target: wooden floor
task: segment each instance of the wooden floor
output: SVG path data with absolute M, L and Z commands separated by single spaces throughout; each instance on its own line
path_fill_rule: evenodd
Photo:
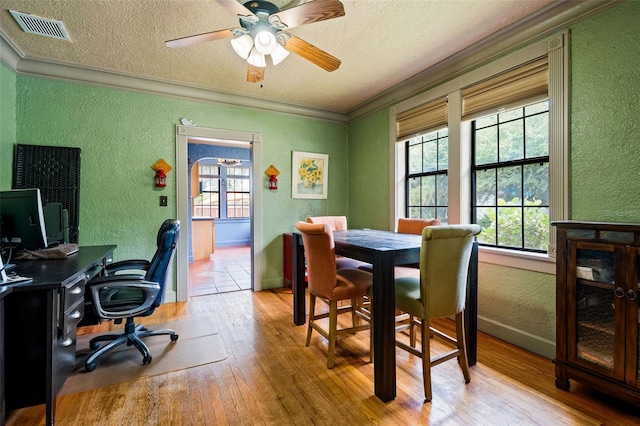
M 373 365 L 368 363 L 368 331 L 343 337 L 338 343 L 335 369 L 326 369 L 326 341 L 315 333 L 310 348 L 304 347 L 306 327 L 295 327 L 292 321 L 292 294 L 284 290 L 258 292 L 243 291 L 190 298 L 188 303 L 166 304 L 151 317 L 145 319 L 147 324 L 189 317 L 215 317 L 229 357 L 224 361 L 58 398 L 56 424 L 67 425 L 372 425 L 630 425 L 640 425 L 640 416 L 623 404 L 573 382 L 570 393 L 554 388 L 553 362 L 480 333 L 479 340 L 478 364 L 471 368 L 471 383 L 466 386 L 455 360 L 433 368 L 433 402 L 424 404 L 420 360 L 397 349 L 398 396 L 393 402 L 383 403 L 373 395 Z M 44 407 L 38 406 L 13 411 L 7 418 L 7 425 L 36 425 L 44 423 Z

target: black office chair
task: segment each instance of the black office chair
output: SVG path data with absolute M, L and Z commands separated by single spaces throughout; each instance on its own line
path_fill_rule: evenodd
M 88 298 L 85 315 L 90 318 L 93 313 L 99 322 L 106 319 L 121 323 L 124 318 L 125 322 L 124 334 L 109 334 L 97 336 L 91 340 L 89 345 L 91 350 L 96 350 L 85 362 L 86 373 L 96 369 L 96 360 L 105 353 L 123 344 L 133 345 L 143 354 L 143 364 L 149 364 L 152 359 L 149 349 L 141 339 L 148 336 L 169 335 L 172 342 L 176 342 L 179 336 L 171 329 L 149 330 L 141 325 L 135 326 L 134 318 L 151 315 L 157 307 L 163 303 L 166 286 L 178 240 L 180 224 L 179 220 L 167 219 L 160 228 L 157 237 L 157 250 L 150 262 L 145 260 L 129 260 L 113 263 L 106 267 L 107 275 L 94 278 L 87 284 L 85 292 Z M 121 271 L 147 271 L 143 274 L 115 274 Z M 111 342 L 100 348 L 100 343 L 109 341 Z

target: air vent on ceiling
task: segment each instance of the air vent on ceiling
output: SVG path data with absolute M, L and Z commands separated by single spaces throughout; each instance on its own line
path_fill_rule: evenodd
M 64 40 L 71 41 L 70 37 L 61 21 L 44 18 L 38 16 L 10 10 L 10 12 L 19 25 L 25 32 Z

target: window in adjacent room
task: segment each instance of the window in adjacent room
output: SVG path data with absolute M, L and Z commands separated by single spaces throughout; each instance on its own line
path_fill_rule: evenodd
M 192 216 L 197 217 L 201 217 L 220 218 L 220 191 L 221 185 L 220 167 L 216 165 L 200 162 L 198 182 L 199 188 L 199 195 L 193 198 L 192 211 Z
M 250 167 L 239 166 L 226 169 L 226 218 L 246 218 L 250 217 Z
M 478 238 L 479 244 L 498 247 L 530 251 L 546 252 L 548 248 L 549 233 L 549 100 L 538 102 L 472 120 L 472 166 L 471 170 L 472 188 L 471 194 L 472 222 L 482 225 L 482 231 Z

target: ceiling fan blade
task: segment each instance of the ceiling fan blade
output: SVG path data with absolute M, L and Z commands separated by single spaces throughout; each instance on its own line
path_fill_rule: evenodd
M 179 48 L 191 46 L 198 44 L 203 42 L 212 41 L 225 38 L 233 37 L 233 32 L 229 29 L 226 29 L 195 35 L 185 37 L 171 40 L 165 42 L 165 45 L 172 48 Z
M 248 64 L 247 75 L 247 81 L 251 83 L 256 83 L 260 82 L 264 80 L 265 68 L 266 67 L 257 67 L 250 64 Z
M 220 4 L 236 15 L 247 16 L 255 16 L 253 12 L 248 9 L 242 4 L 235 0 L 215 0 Z
M 279 12 L 276 14 L 285 25 L 289 28 L 320 21 L 336 18 L 345 15 L 343 4 L 337 0 L 316 0 Z
M 330 72 L 339 68 L 341 61 L 333 56 L 311 44 L 289 33 L 285 33 L 289 38 L 286 42 L 285 49 L 296 54 L 322 68 Z

